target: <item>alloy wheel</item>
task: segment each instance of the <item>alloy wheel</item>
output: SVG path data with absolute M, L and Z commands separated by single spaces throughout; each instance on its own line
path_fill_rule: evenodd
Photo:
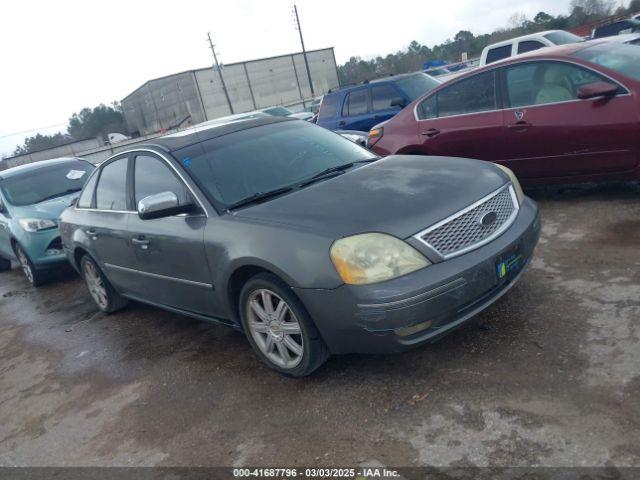
M 256 289 L 248 298 L 246 307 L 247 311 L 248 327 L 255 342 L 262 353 L 271 361 L 279 367 L 289 369 L 296 367 L 302 360 L 304 352 L 304 342 L 300 323 L 289 306 L 282 298 L 272 291 L 267 289 Z
M 84 264 L 84 276 L 89 291 L 92 297 L 101 309 L 106 309 L 108 305 L 108 300 L 107 291 L 101 276 L 92 262 L 86 261 Z
M 17 256 L 23 271 L 26 277 L 30 283 L 34 284 L 34 275 L 29 261 L 25 253 L 19 245 L 16 249 Z

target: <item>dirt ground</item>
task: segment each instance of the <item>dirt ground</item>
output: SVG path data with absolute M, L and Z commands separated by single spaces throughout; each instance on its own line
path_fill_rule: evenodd
M 259 363 L 242 335 L 223 326 L 197 321 L 136 303 L 112 316 L 99 315 L 81 281 L 71 272 L 38 289 L 30 288 L 18 269 L 0 274 L 0 465 L 43 466 L 269 465 L 510 466 L 640 466 L 640 188 L 639 184 L 532 191 L 543 213 L 543 234 L 530 269 L 507 295 L 472 322 L 438 342 L 397 356 L 336 356 L 309 378 L 294 380 L 279 376 Z

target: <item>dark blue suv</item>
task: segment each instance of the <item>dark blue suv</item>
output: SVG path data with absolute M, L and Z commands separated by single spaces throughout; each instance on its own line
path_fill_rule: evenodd
M 317 124 L 331 130 L 356 130 L 368 132 L 375 125 L 394 116 L 403 108 L 417 98 L 427 92 L 440 85 L 440 81 L 421 72 L 392 76 L 367 82 L 357 85 L 353 85 L 329 92 L 323 97 L 318 115 Z

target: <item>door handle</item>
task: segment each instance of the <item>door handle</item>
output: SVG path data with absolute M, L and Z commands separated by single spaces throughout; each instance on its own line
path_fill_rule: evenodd
M 528 128 L 532 126 L 530 123 L 524 121 L 520 121 L 513 124 L 511 124 L 507 125 L 508 128 L 512 130 L 519 131 L 524 131 L 528 129 Z
M 150 242 L 143 237 L 145 236 L 142 236 L 138 237 L 133 237 L 131 240 L 132 244 L 141 246 L 144 250 L 148 246 Z
M 438 135 L 440 132 L 441 131 L 435 128 L 431 128 L 427 130 L 420 133 L 424 136 L 431 137 Z

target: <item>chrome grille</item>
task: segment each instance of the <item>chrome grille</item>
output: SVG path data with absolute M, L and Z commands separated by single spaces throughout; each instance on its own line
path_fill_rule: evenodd
M 493 193 L 458 213 L 419 233 L 416 237 L 435 250 L 446 259 L 463 253 L 486 243 L 497 236 L 510 226 L 517 214 L 518 204 L 513 188 L 509 185 Z M 481 223 L 481 219 L 490 212 L 495 212 L 495 221 L 486 226 Z

